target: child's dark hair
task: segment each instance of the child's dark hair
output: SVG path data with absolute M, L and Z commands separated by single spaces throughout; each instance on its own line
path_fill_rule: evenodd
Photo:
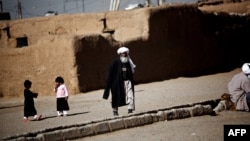
M 64 79 L 60 76 L 58 76 L 55 80 L 55 82 L 62 83 L 63 84 L 64 83 Z
M 27 88 L 31 86 L 32 84 L 33 83 L 29 80 L 25 80 L 24 83 L 24 87 Z

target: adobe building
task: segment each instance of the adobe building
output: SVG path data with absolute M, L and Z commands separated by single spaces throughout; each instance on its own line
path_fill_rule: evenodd
M 136 65 L 135 76 L 135 80 L 136 84 L 145 83 L 170 79 L 178 77 L 190 77 L 228 71 L 240 66 L 245 62 L 250 61 L 249 52 L 250 50 L 248 41 L 250 36 L 250 26 L 249 15 L 242 15 L 223 13 L 211 13 L 200 11 L 196 4 L 183 5 L 164 5 L 157 7 L 151 7 L 125 11 L 117 11 L 98 13 L 68 14 L 54 16 L 33 18 L 18 20 L 8 20 L 0 21 L 0 97 L 6 97 L 10 96 L 14 97 L 23 96 L 23 83 L 27 78 L 33 82 L 31 90 L 38 92 L 41 95 L 54 95 L 54 81 L 57 76 L 62 76 L 69 90 L 70 94 L 77 94 L 104 88 L 107 75 L 107 71 L 110 64 L 117 56 L 116 51 L 120 46 L 127 46 L 130 50 L 130 55 Z

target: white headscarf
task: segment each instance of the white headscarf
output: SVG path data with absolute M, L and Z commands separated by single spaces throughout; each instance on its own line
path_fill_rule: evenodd
M 242 69 L 243 73 L 248 74 L 250 74 L 250 63 L 244 63 L 242 67 Z
M 117 54 L 120 55 L 122 53 L 126 52 L 127 53 L 127 57 L 128 57 L 131 68 L 132 72 L 134 73 L 135 70 L 134 70 L 136 66 L 133 62 L 129 55 L 129 49 L 126 47 L 121 47 L 117 50 Z

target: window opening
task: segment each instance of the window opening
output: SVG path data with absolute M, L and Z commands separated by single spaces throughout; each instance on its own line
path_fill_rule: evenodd
M 21 38 L 16 38 L 17 44 L 17 48 L 19 48 L 23 47 L 28 46 L 28 41 L 27 37 L 19 37 Z

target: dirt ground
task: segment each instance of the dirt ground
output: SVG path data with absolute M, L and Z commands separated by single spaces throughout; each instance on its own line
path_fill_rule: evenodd
M 37 111 L 43 115 L 43 119 L 40 121 L 23 122 L 23 98 L 0 99 L 0 123 L 1 127 L 0 136 L 2 138 L 19 134 L 23 134 L 34 131 L 38 131 L 44 129 L 62 126 L 66 125 L 79 124 L 87 121 L 91 121 L 113 116 L 110 104 L 110 98 L 107 100 L 102 99 L 103 90 L 96 90 L 88 93 L 71 96 L 69 98 L 70 111 L 68 117 L 56 117 L 56 98 L 53 96 L 44 96 L 38 97 L 35 101 Z M 142 112 L 175 106 L 189 104 L 207 100 L 218 99 L 222 93 L 227 92 L 227 83 L 231 80 L 232 76 L 240 71 L 240 69 L 235 69 L 235 70 L 228 72 L 204 76 L 189 78 L 180 77 L 180 78 L 158 82 L 136 85 L 135 88 L 135 94 L 136 112 Z M 183 126 L 178 126 L 178 122 L 159 122 L 152 125 L 140 127 L 131 130 L 145 130 L 144 134 L 148 133 L 153 134 L 156 136 L 164 135 L 164 128 L 166 123 L 170 130 L 176 131 L 176 135 L 178 130 L 172 128 L 183 128 Z M 202 123 L 199 123 L 199 116 L 195 122 L 196 123 L 188 123 L 193 127 L 199 128 Z M 119 110 L 120 115 L 127 115 L 127 107 L 121 107 Z M 208 116 L 202 116 L 201 119 L 206 118 L 209 120 L 215 121 L 216 118 Z M 180 125 L 185 124 L 192 119 L 184 119 L 184 121 L 179 121 Z M 110 136 L 123 131 L 113 132 L 113 133 L 100 136 Z M 204 131 L 200 128 L 199 132 L 208 132 L 207 129 L 210 129 L 204 127 Z M 232 118 L 232 123 L 237 120 Z M 157 125 L 163 125 L 163 127 L 157 127 Z M 215 136 L 215 138 L 221 138 L 221 136 Z M 137 138 L 134 134 L 132 138 Z M 249 112 L 246 116 L 250 117 Z M 219 116 L 218 121 L 222 120 Z M 205 125 L 209 127 L 213 125 Z M 219 128 L 220 132 L 224 132 Z M 129 129 L 125 131 L 131 132 Z M 88 139 L 92 141 L 92 138 Z M 174 140 L 175 136 L 172 137 Z

